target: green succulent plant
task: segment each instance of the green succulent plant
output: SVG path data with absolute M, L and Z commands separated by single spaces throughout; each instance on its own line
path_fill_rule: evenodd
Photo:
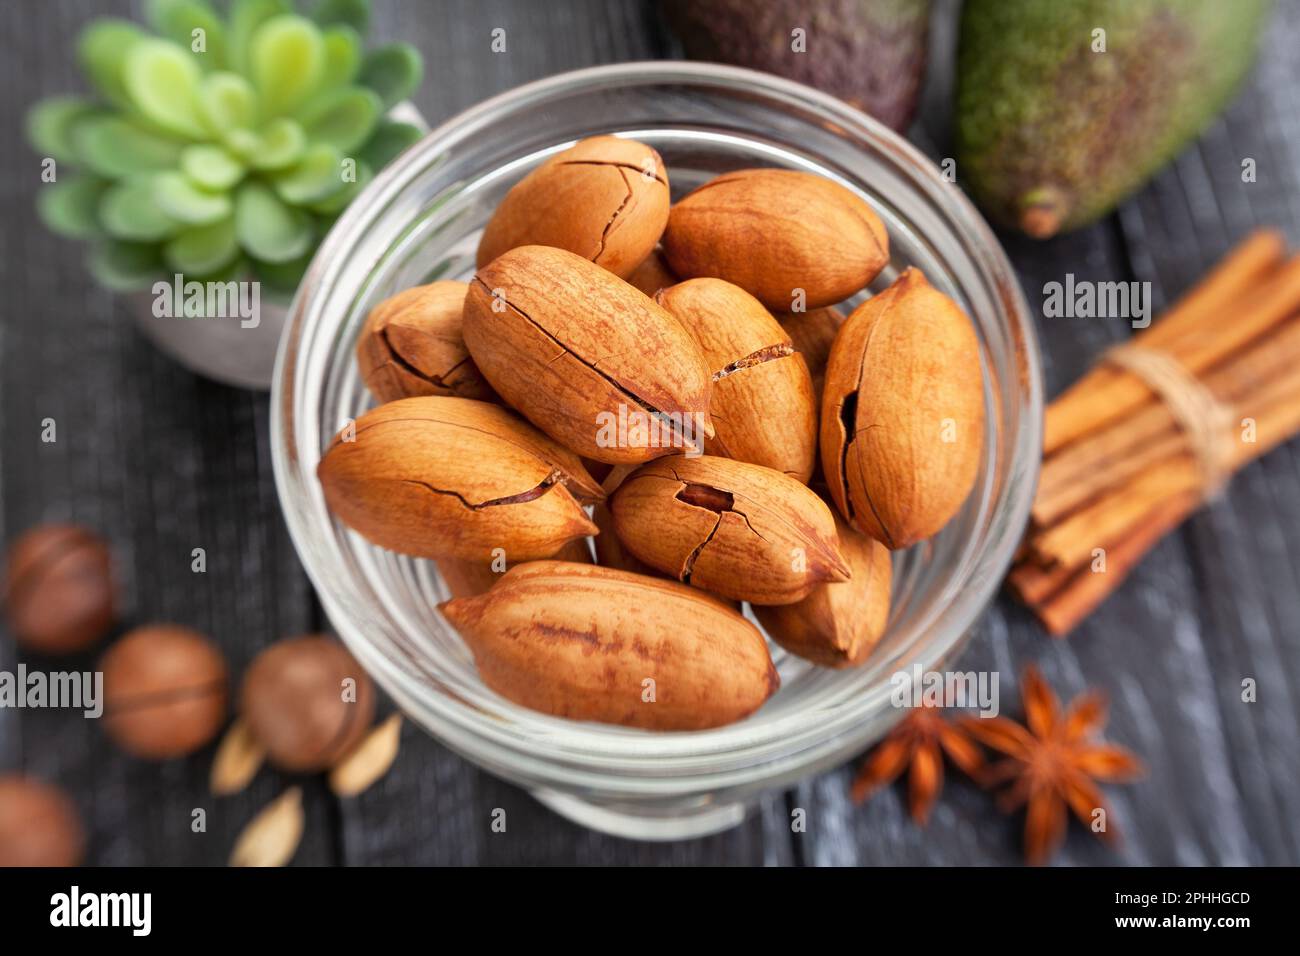
M 150 0 L 147 18 L 153 32 L 125 19 L 98 19 L 83 29 L 77 44 L 78 58 L 96 97 L 58 96 L 38 102 L 28 114 L 28 136 L 37 152 L 54 160 L 55 180 L 39 189 L 38 208 L 44 222 L 56 233 L 91 241 L 90 268 L 100 283 L 115 290 L 138 289 L 176 273 L 198 280 L 256 277 L 274 291 L 292 291 L 329 225 L 381 167 L 421 135 L 417 127 L 387 119 L 386 112 L 417 88 L 423 71 L 419 53 L 406 43 L 363 49 L 369 14 L 369 0 L 321 0 L 302 12 L 289 0 L 233 0 L 224 16 L 203 0 Z

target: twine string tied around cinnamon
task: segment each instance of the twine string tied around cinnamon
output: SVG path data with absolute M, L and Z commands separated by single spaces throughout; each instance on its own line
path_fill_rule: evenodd
M 1113 347 L 1104 355 L 1103 361 L 1132 374 L 1145 384 L 1166 406 L 1186 436 L 1201 477 L 1200 494 L 1202 500 L 1214 499 L 1223 491 L 1232 475 L 1235 437 L 1235 415 L 1233 409 L 1219 400 L 1207 386 L 1174 357 L 1164 350 L 1128 341 Z

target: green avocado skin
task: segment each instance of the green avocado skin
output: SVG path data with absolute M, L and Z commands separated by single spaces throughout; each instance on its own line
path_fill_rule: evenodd
M 1272 0 L 966 0 L 961 18 L 956 89 L 956 151 L 958 179 L 993 219 L 1041 237 L 1082 226 L 1108 213 L 1201 132 L 1220 112 L 1253 62 L 1257 38 L 1268 16 Z M 1093 52 L 1094 30 L 1105 29 L 1106 53 Z

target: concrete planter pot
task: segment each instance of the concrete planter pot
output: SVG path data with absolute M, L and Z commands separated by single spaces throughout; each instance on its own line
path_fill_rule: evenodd
M 154 311 L 155 296 L 150 291 L 132 294 L 133 315 L 140 330 L 163 352 L 193 372 L 222 384 L 265 391 L 270 388 L 279 338 L 288 317 L 289 302 L 261 300 L 257 325 L 246 326 L 239 316 L 191 318 L 187 317 L 157 316 Z

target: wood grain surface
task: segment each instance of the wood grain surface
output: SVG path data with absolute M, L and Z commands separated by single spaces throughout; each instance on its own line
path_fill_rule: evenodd
M 5 293 L 0 302 L 0 537 L 7 541 L 41 520 L 72 520 L 99 529 L 114 542 L 126 602 L 120 629 L 155 620 L 179 621 L 216 636 L 238 674 L 254 653 L 276 638 L 326 627 L 278 511 L 269 458 L 267 397 L 205 383 L 158 354 L 136 331 L 126 304 L 92 285 L 79 246 L 44 232 L 31 207 L 40 165 L 20 135 L 24 110 L 42 95 L 82 89 L 69 53 L 77 29 L 95 13 L 139 15 L 133 3 L 31 0 L 0 4 L 0 267 Z M 1025 611 L 1002 598 L 982 618 L 960 666 L 1000 672 L 1005 709 L 1017 714 L 1015 675 L 1033 660 L 1065 697 L 1095 685 L 1111 697 L 1109 736 L 1144 755 L 1150 774 L 1136 785 L 1108 790 L 1125 842 L 1112 852 L 1075 825 L 1057 863 L 1276 864 L 1300 862 L 1300 442 L 1292 442 L 1240 474 L 1223 497 L 1159 546 L 1111 600 L 1067 642 L 1048 639 Z M 304 781 L 308 831 L 294 864 L 999 864 L 1019 861 L 1021 819 L 999 816 L 988 796 L 952 773 L 927 830 L 912 826 L 897 786 L 860 808 L 849 803 L 850 766 L 768 796 L 741 826 L 711 838 L 673 844 L 639 844 L 586 831 L 545 810 L 524 792 L 483 772 L 408 725 L 395 770 L 360 798 L 336 800 L 316 777 Z M 1044 284 L 1073 271 L 1078 279 L 1151 281 L 1158 306 L 1172 300 L 1252 226 L 1272 223 L 1300 244 L 1299 0 L 1282 0 L 1250 84 L 1222 119 L 1114 217 L 1049 243 L 1002 235 L 1032 307 L 1042 304 Z M 98 864 L 224 863 L 238 829 L 288 782 L 265 770 L 247 792 L 218 801 L 206 793 L 211 750 L 162 766 L 133 761 L 109 747 L 97 723 L 57 711 L 0 709 L 0 771 L 20 768 L 56 781 L 73 793 L 90 830 L 90 862 Z M 425 54 L 426 78 L 415 104 L 434 123 L 496 92 L 552 73 L 595 64 L 677 54 L 652 2 L 375 2 L 373 36 L 412 42 Z M 1118 320 L 1040 319 L 1048 394 L 1058 392 L 1129 328 Z M 938 158 L 947 155 L 953 1 L 937 3 L 932 68 L 916 139 Z M 0 670 L 12 670 L 19 659 L 8 636 L 0 640 Z M 25 658 L 33 667 L 92 667 L 92 654 L 64 663 Z M 507 29 L 508 53 L 490 53 L 490 30 Z M 1258 182 L 1242 184 L 1241 160 L 1256 159 Z M 206 548 L 207 573 L 191 572 L 191 550 Z M 57 442 L 39 440 L 45 418 L 57 421 Z M 1258 683 L 1257 703 L 1240 700 L 1246 678 Z M 206 833 L 190 829 L 196 807 L 207 813 Z M 493 833 L 492 813 L 506 810 L 507 832 Z M 794 809 L 806 812 L 806 832 L 791 832 Z

